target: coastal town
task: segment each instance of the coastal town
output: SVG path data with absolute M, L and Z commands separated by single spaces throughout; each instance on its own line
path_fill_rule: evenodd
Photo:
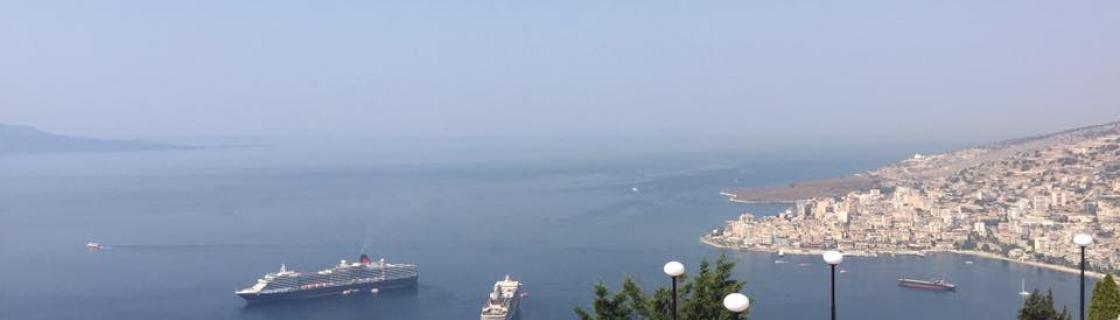
M 1079 248 L 1070 241 L 1077 232 L 1091 234 L 1096 242 L 1086 250 L 1089 269 L 1101 272 L 1120 272 L 1120 242 L 1115 238 L 1120 226 L 1120 125 L 1115 123 L 1080 130 L 972 148 L 934 156 L 916 155 L 904 161 L 859 175 L 863 178 L 876 181 L 875 187 L 829 196 L 816 196 L 790 202 L 791 208 L 780 214 L 763 216 L 745 213 L 702 238 L 709 245 L 745 250 L 777 251 L 806 253 L 838 248 L 849 255 L 912 254 L 922 255 L 928 252 L 953 252 L 974 254 L 1052 267 L 1074 266 L 1079 260 Z M 728 192 L 731 201 L 739 201 L 740 193 Z

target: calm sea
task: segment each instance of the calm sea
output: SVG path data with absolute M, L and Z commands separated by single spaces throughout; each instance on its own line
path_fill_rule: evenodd
M 768 157 L 711 153 L 578 157 L 455 160 L 453 156 L 422 162 L 343 152 L 270 147 L 111 154 L 11 156 L 0 158 L 0 319 L 475 319 L 493 282 L 508 274 L 523 282 L 528 295 L 522 306 L 522 319 L 573 319 L 572 306 L 589 304 L 593 284 L 601 280 L 615 286 L 623 276 L 635 277 L 650 287 L 668 284 L 660 269 L 667 260 L 681 260 L 694 270 L 699 259 L 717 257 L 722 251 L 701 245 L 697 237 L 746 210 L 769 215 L 786 209 L 780 205 L 736 205 L 716 194 L 723 187 L 764 185 L 848 173 L 885 163 L 900 154 Z M 1077 277 L 1003 262 L 948 255 L 926 257 L 848 258 L 839 281 L 839 317 L 849 319 L 1012 319 L 1018 307 L 1021 278 L 1031 287 L 1054 288 L 1060 304 L 1076 307 Z M 353 260 L 361 253 L 420 265 L 420 284 L 416 291 L 382 293 L 278 305 L 248 306 L 232 293 L 284 264 L 290 269 L 309 271 L 329 267 L 342 259 Z M 817 257 L 786 257 L 792 263 L 776 264 L 770 254 L 727 252 L 738 264 L 735 276 L 747 282 L 745 293 L 752 297 L 752 319 L 824 319 L 828 313 L 827 269 Z M 908 290 L 894 286 L 896 277 L 944 277 L 959 284 L 958 292 L 949 293 Z M 83 246 L 90 241 L 100 242 L 112 249 L 88 253 Z

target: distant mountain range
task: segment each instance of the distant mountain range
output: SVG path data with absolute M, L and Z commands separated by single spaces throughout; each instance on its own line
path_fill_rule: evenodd
M 135 140 L 119 140 L 66 136 L 49 133 L 30 126 L 0 124 L 0 155 L 55 153 L 102 152 L 118 152 L 184 149 L 190 147 Z
M 1022 155 L 1049 148 L 1075 145 L 1079 143 L 1105 137 L 1116 137 L 1120 140 L 1120 122 L 1112 122 L 1104 124 L 1094 125 L 990 143 L 941 154 L 929 155 L 919 155 L 864 173 L 824 180 L 800 182 L 779 186 L 743 188 L 724 191 L 733 201 L 754 202 L 790 202 L 808 198 L 841 196 L 849 192 L 881 187 L 885 181 L 922 181 L 946 177 L 967 169 L 986 164 L 998 165 L 1002 161 L 1006 161 Z M 1096 169 L 1120 167 L 1120 151 L 1111 151 L 1116 153 L 1113 157 L 1116 164 Z
M 1073 142 L 1107 135 L 1120 133 L 1120 121 L 1107 123 L 1087 126 L 1044 134 L 1007 140 L 978 146 L 978 148 L 989 149 L 991 150 L 1012 147 L 1033 143 L 1041 143 L 1048 145 Z
M 1014 156 L 1054 147 L 1071 146 L 1085 141 L 1112 136 L 1120 136 L 1120 121 L 1103 124 L 1081 127 L 1072 129 L 991 143 L 942 154 L 925 156 L 917 155 L 913 159 L 909 159 L 872 171 L 872 175 L 895 180 L 921 180 L 947 176 L 955 173 L 960 170 L 977 166 L 982 164 L 1004 160 Z

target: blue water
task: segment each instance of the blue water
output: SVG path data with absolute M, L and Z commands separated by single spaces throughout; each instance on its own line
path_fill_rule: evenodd
M 646 155 L 507 160 L 382 161 L 370 155 L 287 153 L 268 148 L 81 155 L 0 157 L 0 319 L 475 319 L 492 283 L 507 273 L 524 282 L 529 295 L 522 305 L 522 319 L 573 319 L 572 306 L 589 304 L 593 284 L 601 280 L 614 285 L 628 275 L 651 287 L 666 284 L 660 268 L 667 260 L 680 260 L 693 269 L 701 257 L 714 258 L 722 252 L 699 243 L 696 238 L 745 210 L 769 215 L 786 209 L 781 205 L 744 205 L 728 203 L 716 193 L 725 187 L 765 185 L 854 172 L 887 162 L 896 154 L 768 157 L 733 154 Z M 1076 276 L 995 261 L 950 255 L 925 257 L 846 258 L 838 284 L 839 316 L 848 319 L 1012 319 L 1018 307 L 1020 278 L 1033 287 L 1054 288 L 1060 304 L 1076 306 Z M 420 286 L 415 290 L 275 305 L 248 306 L 232 293 L 285 263 L 291 269 L 306 271 L 327 267 L 342 259 L 356 259 L 359 252 L 420 265 Z M 735 276 L 746 281 L 754 319 L 824 319 L 828 313 L 827 270 L 817 257 L 785 257 L 792 263 L 775 265 L 770 254 L 728 252 L 738 263 Z M 898 276 L 947 278 L 960 284 L 956 293 L 907 290 L 894 285 Z M 88 253 L 83 245 L 90 240 L 104 243 L 113 249 Z

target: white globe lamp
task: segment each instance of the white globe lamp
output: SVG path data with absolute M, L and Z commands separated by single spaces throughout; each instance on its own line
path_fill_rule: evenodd
M 822 257 L 824 261 L 830 266 L 830 281 L 831 291 L 830 295 L 831 305 L 831 315 L 830 319 L 835 320 L 836 318 L 836 298 L 835 300 L 836 292 L 836 266 L 842 262 L 843 258 L 843 254 L 836 250 L 832 250 L 824 253 Z
M 664 271 L 666 275 L 676 278 L 684 274 L 685 272 L 685 268 L 683 264 L 677 261 L 670 261 L 664 265 L 663 271 Z
M 725 296 L 723 300 L 723 304 L 725 308 L 733 313 L 740 314 L 744 312 L 749 308 L 750 302 L 748 297 L 740 293 L 732 293 Z
M 841 263 L 843 259 L 843 254 L 837 251 L 833 250 L 832 251 L 828 251 L 823 254 L 823 259 L 827 264 L 832 265 L 836 265 Z
M 1090 245 L 1094 242 L 1093 241 L 1092 237 L 1087 234 L 1082 233 L 1075 235 L 1073 238 L 1073 242 L 1077 245 L 1081 247 L 1085 247 Z
M 1073 236 L 1073 241 L 1080 249 L 1080 303 L 1079 314 L 1081 319 L 1084 319 L 1085 301 L 1085 283 L 1086 261 L 1086 247 L 1092 244 L 1094 239 L 1089 235 L 1084 233 L 1080 233 Z
M 666 275 L 670 276 L 672 283 L 672 298 L 671 305 L 672 319 L 677 320 L 677 278 L 681 276 L 685 273 L 685 268 L 683 264 L 677 261 L 670 261 L 664 265 L 663 270 Z

